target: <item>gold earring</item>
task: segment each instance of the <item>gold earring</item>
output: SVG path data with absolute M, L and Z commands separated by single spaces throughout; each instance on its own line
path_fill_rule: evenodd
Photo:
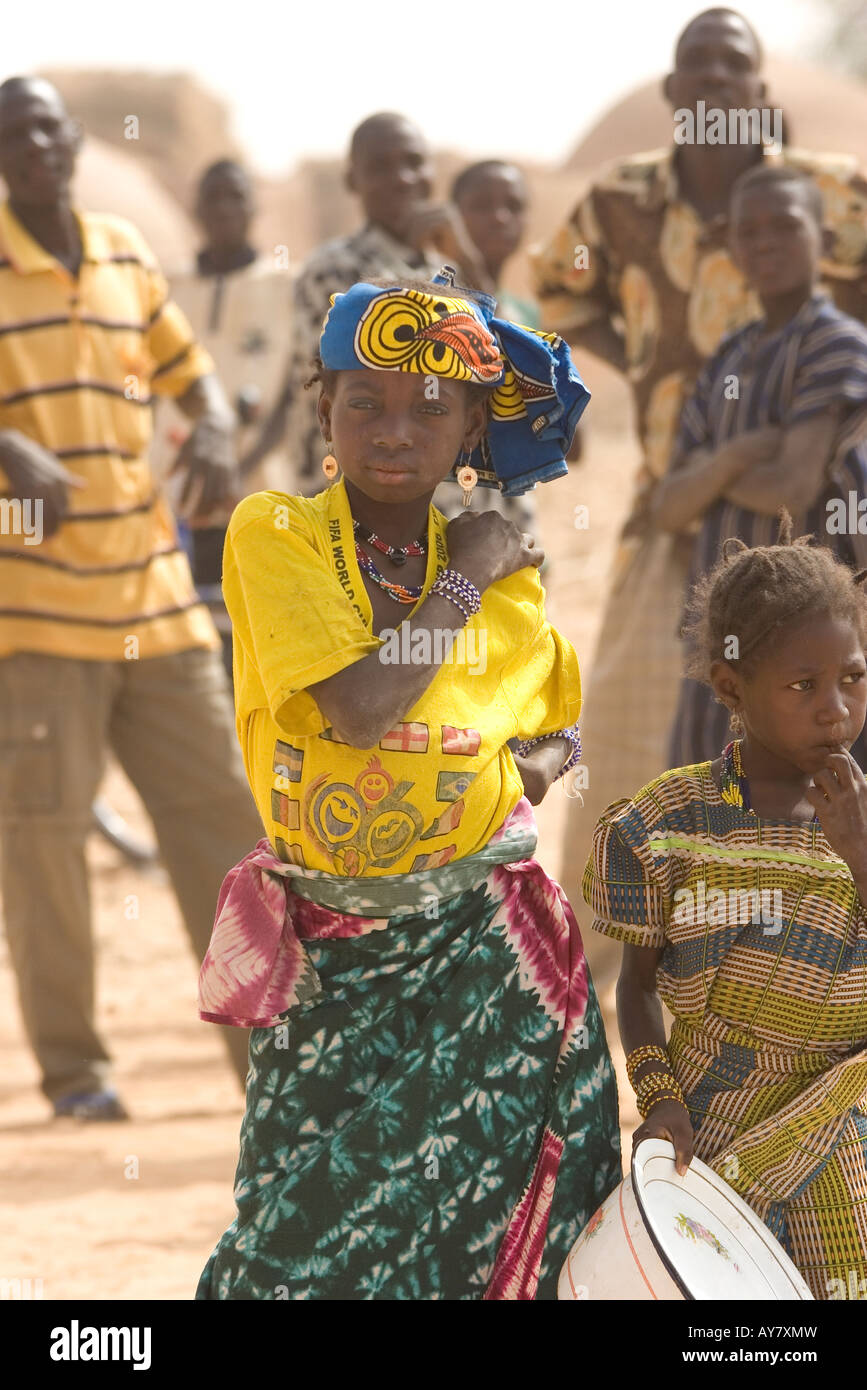
M 333 454 L 329 453 L 325 457 L 322 462 L 322 469 L 327 479 L 332 480 L 336 477 L 339 471 L 339 466 L 337 461 Z
M 459 468 L 456 476 L 463 493 L 463 507 L 466 508 L 470 506 L 472 495 L 478 479 L 478 475 L 475 469 L 468 465 Z

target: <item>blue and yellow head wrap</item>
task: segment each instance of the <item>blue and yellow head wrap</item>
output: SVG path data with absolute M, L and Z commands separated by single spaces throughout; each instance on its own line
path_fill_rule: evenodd
M 477 471 L 479 484 L 501 490 L 505 495 L 520 495 L 541 482 L 563 476 L 568 471 L 565 459 L 578 421 L 591 396 L 573 364 L 568 345 L 557 335 L 539 332 L 495 317 L 496 301 L 487 295 L 468 300 L 454 294 L 454 272 L 446 266 L 432 283 L 444 285 L 443 296 L 398 287 L 386 289 L 362 282 L 333 297 L 320 340 L 320 356 L 325 369 L 337 371 L 363 368 L 412 372 L 490 386 L 488 431 L 468 461 L 465 456 L 454 464 L 469 462 Z

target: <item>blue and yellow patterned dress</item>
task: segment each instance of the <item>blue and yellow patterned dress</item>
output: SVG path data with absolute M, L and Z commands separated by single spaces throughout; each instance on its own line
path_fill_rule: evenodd
M 583 882 L 584 897 L 595 912 L 594 929 L 627 943 L 664 950 L 657 973 L 658 992 L 675 1018 L 668 1046 L 672 1068 L 683 1090 L 696 1134 L 696 1155 L 720 1173 L 759 1214 L 790 1255 L 818 1299 L 867 1298 L 867 916 L 846 863 L 833 851 L 819 824 L 766 820 L 726 801 L 706 762 L 667 771 L 629 799 L 613 803 L 599 821 Z

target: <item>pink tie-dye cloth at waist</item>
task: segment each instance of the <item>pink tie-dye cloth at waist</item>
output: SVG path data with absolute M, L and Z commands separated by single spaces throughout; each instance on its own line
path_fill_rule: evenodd
M 483 850 L 435 870 L 406 875 L 358 878 L 336 877 L 280 860 L 265 837 L 226 876 L 221 887 L 211 941 L 199 974 L 199 1016 L 205 1021 L 240 1027 L 275 1027 L 288 1009 L 319 997 L 321 984 L 303 945 L 303 940 L 356 936 L 387 927 L 390 917 L 421 912 L 432 897 L 440 902 L 485 880 L 495 865 L 522 862 L 532 857 L 537 841 L 537 829 L 530 801 L 523 797 Z

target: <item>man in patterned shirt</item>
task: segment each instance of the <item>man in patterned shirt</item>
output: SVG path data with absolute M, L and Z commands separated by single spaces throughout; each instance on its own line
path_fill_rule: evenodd
M 742 171 L 763 160 L 789 163 L 812 174 L 822 191 L 829 245 L 822 269 L 826 286 L 841 309 L 863 321 L 867 312 L 867 185 L 852 158 L 746 143 L 683 143 L 621 161 L 594 184 L 534 263 L 544 325 L 624 371 L 632 387 L 642 459 L 635 504 L 624 529 L 581 722 L 590 775 L 582 809 L 577 804 L 568 818 L 561 878 L 575 896 L 593 825 L 604 806 L 665 769 L 667 735 L 676 705 L 681 666 L 678 624 L 692 543 L 691 535 L 651 534 L 648 521 L 651 492 L 668 467 L 680 412 L 702 365 L 725 336 L 761 312 L 727 251 L 729 191 Z M 717 8 L 698 14 L 681 34 L 663 90 L 674 111 L 760 109 L 767 106 L 760 43 L 748 22 L 734 11 Z

